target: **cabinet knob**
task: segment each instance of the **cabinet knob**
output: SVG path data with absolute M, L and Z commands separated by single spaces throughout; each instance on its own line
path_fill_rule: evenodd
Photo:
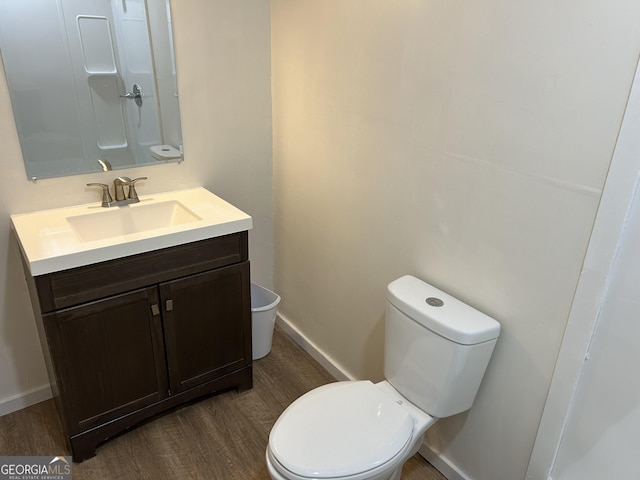
M 166 310 L 168 312 L 173 310 L 173 301 L 169 299 L 169 300 L 166 301 L 166 306 L 165 304 Z
M 152 304 L 151 306 L 151 310 L 153 315 L 156 316 L 160 314 L 160 310 L 158 304 Z

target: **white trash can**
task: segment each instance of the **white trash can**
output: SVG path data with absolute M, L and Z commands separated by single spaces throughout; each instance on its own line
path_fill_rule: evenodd
M 269 290 L 261 286 L 255 284 L 251 284 L 251 300 L 252 322 L 252 348 L 253 352 L 252 357 L 254 361 L 267 355 L 271 350 L 273 334 L 275 323 L 277 307 L 280 301 L 280 296 Z

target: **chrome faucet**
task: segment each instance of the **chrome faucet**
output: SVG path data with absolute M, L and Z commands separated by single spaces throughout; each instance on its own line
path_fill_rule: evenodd
M 102 207 L 107 207 L 120 206 L 140 202 L 135 187 L 135 183 L 140 180 L 147 180 L 147 177 L 141 177 L 132 179 L 123 176 L 121 177 L 117 177 L 114 181 L 114 200 L 109 191 L 109 187 L 107 184 L 99 183 L 88 183 L 87 186 L 98 186 L 102 188 Z M 128 186 L 128 191 L 125 196 L 124 186 Z

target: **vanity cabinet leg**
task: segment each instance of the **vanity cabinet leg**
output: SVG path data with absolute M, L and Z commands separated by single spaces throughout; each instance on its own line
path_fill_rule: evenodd
M 75 437 L 70 438 L 71 449 L 72 457 L 74 463 L 80 463 L 97 455 L 96 453 L 98 442 L 92 439 L 80 436 L 81 437 Z
M 250 367 L 245 368 L 245 373 L 244 371 L 243 377 L 237 386 L 237 390 L 239 393 L 250 389 L 253 387 L 253 381 L 252 366 L 248 366 Z

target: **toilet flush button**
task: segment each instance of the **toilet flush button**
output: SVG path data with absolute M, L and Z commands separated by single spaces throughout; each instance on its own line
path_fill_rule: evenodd
M 425 300 L 428 305 L 435 307 L 441 307 L 445 304 L 444 303 L 441 299 L 434 297 L 430 297 Z

